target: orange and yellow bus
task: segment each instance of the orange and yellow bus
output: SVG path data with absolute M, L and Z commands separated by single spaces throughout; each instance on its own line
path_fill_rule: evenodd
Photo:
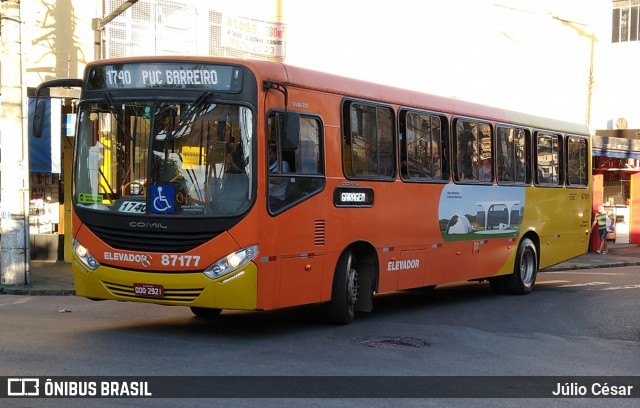
M 538 270 L 584 253 L 588 248 L 591 212 L 590 177 L 591 162 L 589 133 L 586 126 L 325 74 L 279 63 L 202 57 L 140 57 L 98 61 L 88 65 L 83 80 L 54 80 L 41 84 L 37 91 L 54 86 L 80 86 L 73 172 L 73 270 L 76 293 L 83 297 L 190 307 L 196 316 L 214 317 L 224 309 L 267 310 L 325 302 L 333 322 L 350 323 L 356 311 L 372 311 L 375 294 L 461 281 L 488 281 L 492 291 L 526 295 L 533 288 Z

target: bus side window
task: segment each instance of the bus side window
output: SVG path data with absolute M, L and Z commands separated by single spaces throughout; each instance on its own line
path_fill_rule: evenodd
M 530 179 L 529 162 L 528 158 L 530 157 L 529 131 L 510 127 L 499 126 L 497 130 L 496 149 L 496 162 L 497 180 L 499 184 L 530 184 Z
M 298 164 L 300 174 L 317 175 L 323 175 L 323 170 L 321 148 L 321 124 L 319 119 L 302 117 L 300 125 L 300 143 L 298 148 L 295 152 L 295 159 Z
M 307 198 L 324 188 L 324 170 L 322 144 L 322 125 L 319 118 L 301 115 L 299 121 L 299 142 L 295 148 L 285 149 L 275 119 L 277 115 L 271 115 L 268 122 L 269 145 L 279 152 L 276 156 L 276 163 L 269 163 L 269 209 L 272 214 L 278 213 Z M 287 188 L 282 188 L 283 183 Z
M 587 138 L 575 136 L 569 136 L 567 139 L 567 183 L 569 186 L 580 187 L 584 187 L 588 186 L 588 180 L 589 176 L 588 169 L 588 157 L 589 153 L 588 146 L 588 142 Z
M 455 146 L 456 150 L 455 155 L 455 172 L 454 176 L 456 181 L 468 181 L 473 179 L 473 171 L 472 164 L 474 139 L 476 139 L 476 129 L 475 124 L 467 121 L 457 120 L 455 128 Z
M 481 182 L 488 183 L 493 180 L 492 151 L 492 130 L 489 124 L 458 119 L 455 121 L 454 146 L 455 151 L 454 160 L 454 180 L 460 182 Z
M 418 181 L 437 180 L 442 180 L 447 173 L 444 167 L 444 156 L 443 141 L 445 132 L 443 132 L 443 121 L 446 127 L 446 120 L 442 117 L 420 112 L 409 112 L 402 110 L 399 116 L 399 124 L 402 135 L 401 139 L 402 171 L 401 176 L 405 179 Z
M 355 178 L 394 179 L 396 174 L 395 149 L 395 128 L 393 111 L 390 107 L 369 103 L 346 101 L 343 106 L 343 167 L 346 177 Z
M 535 148 L 536 154 L 536 183 L 543 185 L 556 186 L 562 183 L 561 166 L 561 135 L 537 132 L 535 140 L 536 144 Z

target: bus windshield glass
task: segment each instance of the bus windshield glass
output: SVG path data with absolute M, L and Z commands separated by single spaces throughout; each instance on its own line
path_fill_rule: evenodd
M 244 106 L 208 102 L 206 92 L 199 100 L 190 103 L 159 101 L 85 103 L 80 106 L 74 187 L 74 199 L 78 207 L 99 211 L 126 214 L 161 216 L 202 216 L 211 217 L 240 215 L 248 209 L 252 200 L 252 145 L 254 123 L 252 111 Z

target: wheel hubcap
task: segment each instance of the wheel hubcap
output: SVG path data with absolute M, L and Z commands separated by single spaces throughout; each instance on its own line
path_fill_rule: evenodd
M 525 285 L 530 286 L 532 282 L 534 273 L 535 266 L 535 262 L 534 255 L 530 250 L 526 250 L 522 256 L 520 267 L 520 272 L 522 281 Z
M 358 274 L 355 268 L 352 267 L 352 259 L 350 256 L 347 265 L 347 302 L 350 309 L 352 309 L 356 303 L 358 299 Z

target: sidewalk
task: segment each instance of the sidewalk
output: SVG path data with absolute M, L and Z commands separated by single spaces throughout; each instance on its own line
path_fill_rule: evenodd
M 47 261 L 40 261 L 32 260 L 30 263 L 30 274 L 31 280 L 30 284 L 25 286 L 19 285 L 0 285 L 0 294 L 29 295 L 75 295 L 75 291 L 71 264 L 60 261 L 59 262 Z
M 556 271 L 580 269 L 590 269 L 640 265 L 640 246 L 633 244 L 609 244 L 609 252 L 606 254 L 599 254 L 594 252 L 590 252 L 564 262 L 542 270 L 542 272 L 551 271 Z
M 74 295 L 75 291 L 73 283 L 71 264 L 61 262 L 39 261 L 31 261 L 30 266 L 31 284 L 26 286 L 10 285 L 0 285 L 0 294 L 29 295 Z M 640 265 L 640 246 L 632 244 L 611 245 L 609 253 L 604 255 L 595 253 L 588 253 L 543 270 L 540 272 L 614 267 Z

